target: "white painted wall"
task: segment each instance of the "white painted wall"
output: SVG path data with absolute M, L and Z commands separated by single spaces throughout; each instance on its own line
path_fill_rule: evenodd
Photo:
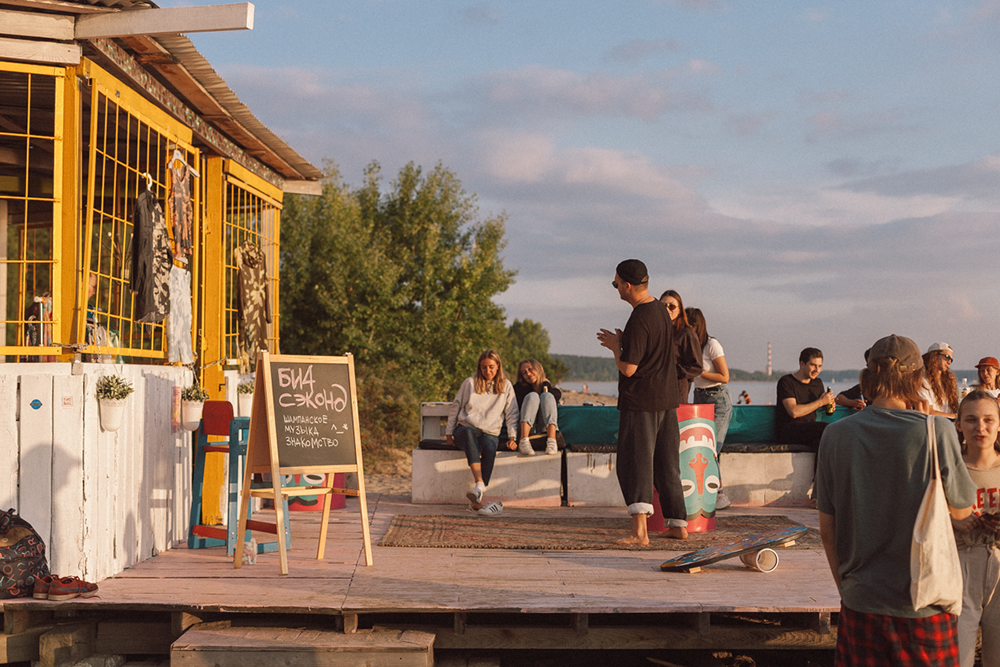
M 187 539 L 191 485 L 191 433 L 171 428 L 172 387 L 192 384 L 192 372 L 182 367 L 133 365 L 41 363 L 37 364 L 0 364 L 0 508 L 15 508 L 44 538 L 51 571 L 64 576 L 74 575 L 96 583 Z M 116 432 L 102 431 L 94 385 L 102 374 L 119 373 L 131 382 L 135 390 L 129 398 L 122 427 Z

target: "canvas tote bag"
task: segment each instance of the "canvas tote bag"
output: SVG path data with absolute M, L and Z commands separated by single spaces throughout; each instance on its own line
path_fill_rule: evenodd
M 934 417 L 927 416 L 927 434 L 930 451 L 930 480 L 919 509 L 913 531 L 911 549 L 911 599 L 915 611 L 930 605 L 938 605 L 950 614 L 959 615 L 962 609 L 963 581 L 949 510 L 940 474 Z

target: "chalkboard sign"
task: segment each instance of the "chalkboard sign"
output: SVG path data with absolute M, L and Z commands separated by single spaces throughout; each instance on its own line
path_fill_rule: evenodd
M 355 437 L 357 430 L 352 407 L 354 393 L 347 363 L 332 363 L 326 359 L 294 362 L 285 357 L 271 356 L 269 360 L 271 395 L 276 431 L 279 468 L 343 465 L 356 465 Z
M 339 357 L 272 355 L 262 350 L 258 357 L 245 472 L 234 562 L 236 569 L 242 565 L 242 551 L 251 496 L 274 500 L 276 523 L 259 529 L 277 534 L 280 570 L 282 575 L 288 575 L 287 545 L 284 540 L 282 499 L 292 496 L 323 496 L 323 513 L 316 559 L 323 559 L 329 517 L 331 493 L 358 497 L 366 564 L 372 565 L 372 558 L 360 440 L 353 359 L 350 355 Z M 281 483 L 284 475 L 325 473 L 326 482 L 320 486 L 284 487 Z M 358 489 L 334 488 L 334 473 L 355 472 Z M 252 475 L 266 472 L 271 476 L 270 487 L 253 486 Z

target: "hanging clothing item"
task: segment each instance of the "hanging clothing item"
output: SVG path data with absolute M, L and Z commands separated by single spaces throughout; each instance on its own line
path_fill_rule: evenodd
M 42 345 L 42 325 L 40 324 L 42 319 L 42 306 L 36 297 L 35 301 L 26 307 L 25 316 L 26 323 L 24 329 L 24 345 L 33 347 Z M 39 355 L 30 355 L 22 358 L 24 362 L 36 362 L 40 361 Z
M 170 311 L 167 320 L 167 343 L 168 361 L 172 363 L 178 361 L 185 365 L 193 363 L 194 359 L 191 336 L 192 322 L 192 307 L 191 272 L 173 265 L 169 274 Z
M 180 156 L 179 152 L 175 151 L 174 155 L 170 160 L 171 185 L 170 196 L 170 210 L 174 244 L 173 249 L 174 257 L 186 262 L 191 255 L 192 250 L 193 220 L 193 205 L 191 196 L 190 177 L 192 169 Z
M 239 363 L 241 372 L 245 373 L 255 371 L 258 352 L 267 347 L 267 324 L 271 322 L 268 282 L 265 255 L 259 246 L 249 241 L 244 241 L 234 252 L 239 284 L 237 309 L 239 318 Z
M 137 197 L 133 213 L 132 266 L 130 286 L 135 295 L 134 322 L 161 323 L 169 311 L 169 274 L 172 261 L 168 233 L 162 209 L 153 194 L 147 188 Z

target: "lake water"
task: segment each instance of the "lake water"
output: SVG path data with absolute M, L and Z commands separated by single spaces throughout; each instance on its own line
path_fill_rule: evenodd
M 729 382 L 729 391 L 735 405 L 742 391 L 746 391 L 753 404 L 774 404 L 776 397 L 776 385 L 778 378 L 777 375 L 773 382 Z M 561 382 L 559 387 L 576 391 L 582 391 L 583 385 L 587 384 L 590 392 L 609 396 L 618 397 L 617 382 Z M 857 382 L 831 382 L 827 384 L 837 394 L 853 386 Z

